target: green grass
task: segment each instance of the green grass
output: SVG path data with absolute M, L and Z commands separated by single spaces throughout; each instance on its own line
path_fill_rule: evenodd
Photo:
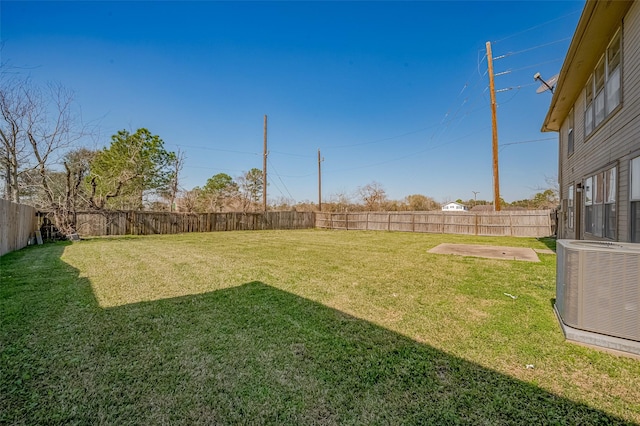
M 97 238 L 72 244 L 59 243 L 29 248 L 0 257 L 0 424 L 620 424 L 640 422 L 640 361 L 565 342 L 550 305 L 555 293 L 555 255 L 540 254 L 541 263 L 496 260 L 431 254 L 426 251 L 442 242 L 488 244 L 538 248 L 553 247 L 554 241 L 546 240 L 375 232 L 302 231 L 237 232 L 140 237 Z

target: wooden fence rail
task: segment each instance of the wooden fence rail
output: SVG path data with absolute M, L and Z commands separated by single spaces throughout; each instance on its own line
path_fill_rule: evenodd
M 29 238 L 33 235 L 37 228 L 36 208 L 30 206 L 14 203 L 4 199 L 0 199 L 0 256 L 12 251 L 20 249 L 26 246 L 29 242 Z
M 191 232 L 211 232 L 216 231 L 320 228 L 350 230 L 374 230 L 495 236 L 545 237 L 554 234 L 555 221 L 553 212 L 549 210 L 518 211 L 465 213 L 439 212 L 369 212 L 347 213 L 312 212 L 283 212 L 249 213 L 234 212 L 220 213 L 183 213 L 120 211 L 98 212 L 77 212 L 76 219 L 79 234 L 85 236 L 122 235 L 173 234 Z M 0 199 L 0 255 L 19 249 L 27 245 L 30 237 L 37 228 L 45 222 L 46 213 L 36 212 L 35 208 Z
M 316 228 L 351 230 L 376 230 L 433 233 L 459 234 L 487 236 L 506 236 L 541 237 L 553 235 L 554 229 L 553 212 L 549 210 L 532 210 L 530 211 L 476 212 L 443 212 L 439 211 L 417 212 L 370 212 L 342 213 L 316 212 L 315 223 Z
M 172 234 L 195 232 L 204 232 L 246 230 L 289 229 L 305 229 L 314 227 L 314 212 L 288 212 L 246 213 L 237 212 L 219 213 L 178 213 L 134 211 L 110 211 L 106 212 L 76 212 L 76 223 L 78 233 L 82 236 L 127 235 Z M 46 214 L 40 213 L 42 223 Z M 45 230 L 44 236 L 48 237 Z

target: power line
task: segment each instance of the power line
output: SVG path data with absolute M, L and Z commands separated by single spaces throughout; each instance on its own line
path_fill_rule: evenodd
M 534 83 L 536 82 L 522 85 L 515 86 L 511 86 L 504 88 L 496 90 L 496 93 L 501 93 L 513 90 L 520 90 L 520 89 L 536 85 L 538 85 L 538 83 Z
M 477 70 L 474 67 L 457 96 L 452 103 L 452 105 L 457 101 L 464 92 L 468 91 L 467 89 L 471 88 L 470 90 L 476 87 L 482 80 L 486 74 L 486 70 L 483 74 L 480 70 L 480 65 L 486 58 L 486 52 L 483 57 L 478 59 L 477 64 Z M 466 96 L 451 117 L 449 118 L 452 107 L 450 107 L 445 114 L 440 123 L 440 125 L 445 124 L 445 127 L 439 131 L 434 132 L 431 136 L 430 140 L 443 135 L 453 122 L 455 122 L 458 115 L 469 102 L 470 97 Z M 466 117 L 468 112 L 461 117 L 460 121 Z M 473 80 L 472 79 L 477 72 L 478 76 Z M 469 81 L 473 81 L 474 84 L 470 85 Z M 474 104 L 476 99 L 474 98 Z
M 563 19 L 581 12 L 581 10 L 576 10 L 560 17 L 556 18 L 534 26 L 518 32 L 507 36 L 501 39 L 494 41 L 493 44 L 496 44 L 508 39 L 521 35 L 525 33 L 542 27 L 557 21 Z
M 260 155 L 259 153 L 253 152 L 243 151 L 224 149 L 218 148 L 214 148 L 198 146 L 179 144 L 170 144 L 179 147 L 204 150 L 212 151 L 215 151 L 233 153 L 243 154 L 250 155 Z
M 423 128 L 411 131 L 401 134 L 393 136 L 382 138 L 367 142 L 363 142 L 352 144 L 333 146 L 327 146 L 323 147 L 323 150 L 332 149 L 336 149 L 353 147 L 374 144 L 391 140 L 396 139 L 428 130 L 439 125 L 440 124 L 433 124 L 433 125 Z
M 486 59 L 486 53 L 481 57 L 478 53 L 477 65 L 467 79 L 451 105 L 459 104 L 455 109 L 451 107 L 447 110 L 439 123 L 391 136 L 364 142 L 332 146 L 325 146 L 322 150 L 348 148 L 376 144 L 394 140 L 434 129 L 436 130 L 427 141 L 430 147 L 395 158 L 367 165 L 339 170 L 345 171 L 377 166 L 402 160 L 453 143 L 470 135 L 433 145 L 429 142 L 440 140 L 445 133 L 454 125 L 461 122 L 470 115 L 487 108 L 487 105 L 475 108 L 482 99 L 486 100 L 486 91 L 475 90 L 480 86 L 488 71 L 481 69 L 481 65 Z M 502 59 L 569 40 L 571 38 L 566 38 L 530 47 L 514 52 L 510 52 L 495 59 Z M 182 145 L 175 145 L 198 149 L 250 155 L 261 155 L 255 152 Z M 291 198 L 293 198 L 282 178 L 284 177 L 299 178 L 314 176 L 314 173 L 293 176 L 281 175 L 274 170 L 279 181 Z M 508 87 L 497 91 L 502 92 L 518 90 L 513 96 L 502 104 L 507 103 L 514 99 L 521 89 L 536 84 L 534 83 Z M 527 29 L 501 39 L 496 42 L 501 42 L 517 35 L 522 34 L 573 14 L 573 13 L 567 15 Z M 505 71 L 504 75 L 514 73 L 541 65 L 557 61 L 562 59 L 552 60 Z M 280 151 L 272 151 L 272 153 L 285 156 L 301 158 L 309 158 L 313 156 Z M 510 145 L 554 139 L 553 138 L 538 140 L 513 142 L 499 145 L 503 148 Z M 282 193 L 280 187 L 275 183 L 275 179 L 269 179 L 278 189 Z M 269 162 L 274 169 L 273 162 L 269 160 Z
M 288 156 L 302 158 L 314 158 L 314 156 L 310 155 L 297 154 L 289 153 L 278 151 L 270 150 L 269 153 L 273 153 Z
M 496 78 L 498 76 L 514 73 L 528 69 L 536 68 L 545 65 L 552 63 L 559 62 L 563 61 L 564 58 L 557 58 L 555 59 L 543 62 L 514 69 L 510 69 L 495 74 Z
M 268 181 L 275 186 L 275 187 L 282 196 L 285 197 L 285 195 L 277 184 L 271 177 L 269 174 L 268 179 Z
M 270 164 L 273 171 L 276 175 L 284 187 L 290 198 L 293 199 L 293 197 L 287 187 L 283 180 L 281 178 L 275 167 L 272 162 L 268 159 L 268 163 Z M 283 196 L 285 195 L 283 194 L 282 194 Z
M 529 140 L 513 142 L 505 143 L 498 145 L 503 147 L 513 145 L 524 144 L 537 142 L 553 140 L 557 140 L 557 137 L 548 137 L 550 138 L 545 138 Z
M 419 154 L 433 150 L 441 147 L 477 134 L 480 130 L 485 130 L 491 126 L 482 128 L 478 130 L 471 133 L 441 144 L 429 147 L 425 149 L 407 154 L 400 157 L 395 158 L 376 163 L 360 166 L 342 169 L 333 169 L 329 172 L 342 172 L 361 169 L 366 168 L 374 167 L 405 159 L 414 157 Z
M 568 38 L 565 38 L 550 42 L 538 45 L 514 52 L 509 52 L 500 56 L 493 58 L 495 60 L 505 59 L 505 58 L 517 55 L 523 53 L 538 49 L 544 47 L 550 46 L 551 45 L 556 44 L 569 40 L 571 40 L 571 37 L 566 37 Z

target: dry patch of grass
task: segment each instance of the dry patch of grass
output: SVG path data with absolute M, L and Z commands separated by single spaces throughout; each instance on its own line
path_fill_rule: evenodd
M 121 423 L 384 424 L 388 423 L 477 424 L 602 424 L 640 422 L 640 362 L 565 342 L 550 306 L 555 287 L 555 256 L 540 254 L 540 264 L 431 254 L 427 250 L 443 242 L 546 248 L 552 241 L 375 232 L 340 232 L 311 230 L 196 234 L 169 236 L 98 238 L 72 244 L 35 247 L 0 258 L 3 277 L 0 294 L 0 423 Z

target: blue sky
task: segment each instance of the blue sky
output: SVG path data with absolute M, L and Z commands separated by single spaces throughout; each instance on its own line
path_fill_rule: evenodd
M 4 1 L 0 3 L 2 59 L 39 83 L 58 81 L 73 91 L 84 122 L 97 126 L 98 138 L 84 142 L 95 149 L 107 145 L 116 130 L 145 127 L 165 141 L 166 149 L 186 152 L 181 185 L 187 189 L 204 185 L 208 177 L 223 172 L 235 177 L 252 168 L 262 168 L 263 116 L 268 115 L 269 199 L 317 200 L 317 150 L 321 149 L 324 201 L 339 193 L 353 194 L 357 188 L 376 180 L 393 200 L 412 194 L 424 194 L 441 201 L 472 198 L 475 190 L 479 199 L 492 199 L 491 121 L 485 43 L 491 40 L 495 61 L 496 79 L 497 96 L 501 195 L 507 202 L 530 197 L 557 174 L 557 134 L 539 132 L 551 98 L 549 93 L 536 94 L 535 72 L 547 78 L 559 71 L 585 1 L 541 2 L 510 1 L 338 2 L 102 2 Z

